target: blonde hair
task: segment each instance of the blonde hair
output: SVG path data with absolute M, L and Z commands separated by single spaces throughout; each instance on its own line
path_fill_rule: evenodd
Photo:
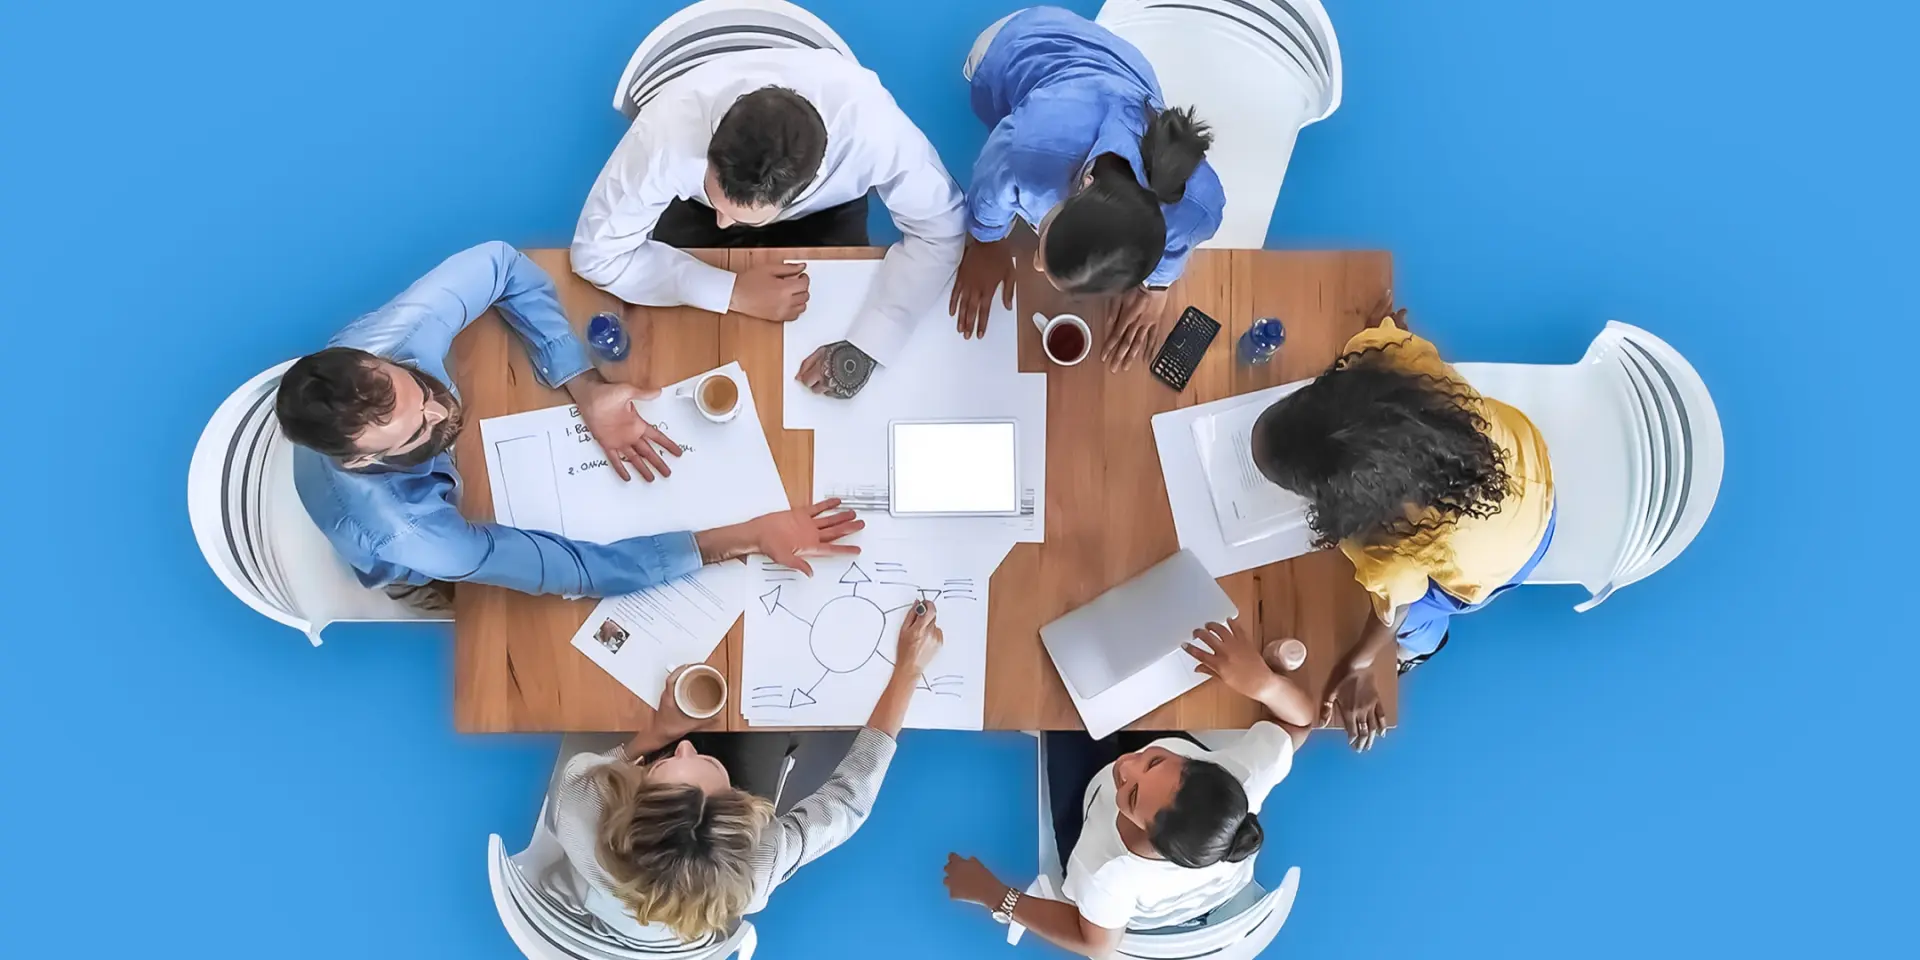
M 604 800 L 595 849 L 597 860 L 614 882 L 614 894 L 641 923 L 662 923 L 687 942 L 730 932 L 752 900 L 755 885 L 750 855 L 774 813 L 772 803 L 736 787 L 710 797 L 696 785 L 649 782 L 645 769 L 621 762 L 595 767 L 590 778 Z

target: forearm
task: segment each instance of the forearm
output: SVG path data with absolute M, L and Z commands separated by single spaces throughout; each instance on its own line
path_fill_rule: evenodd
M 1351 669 L 1355 671 L 1370 669 L 1381 656 L 1392 651 L 1396 643 L 1396 635 L 1392 625 L 1370 614 L 1361 634 L 1360 642 L 1349 661 Z
M 632 593 L 698 570 L 701 565 L 692 534 L 681 533 L 629 538 L 610 544 L 580 542 L 552 533 L 491 524 L 475 524 L 413 544 L 393 561 L 435 579 L 486 584 L 528 593 L 599 597 Z
M 1118 943 L 1121 931 L 1098 927 L 1086 921 L 1074 905 L 1060 901 L 1022 895 L 1013 912 L 1014 921 L 1061 949 L 1092 958 L 1104 958 L 1110 955 Z M 990 906 L 997 910 L 998 903 Z
M 896 668 L 876 703 L 865 726 L 897 739 L 916 688 L 919 674 Z
M 693 535 L 702 564 L 718 563 L 747 556 L 755 551 L 757 542 L 749 521 L 697 532 Z
M 1276 674 L 1266 690 L 1257 699 L 1282 727 L 1306 729 L 1311 727 L 1317 719 L 1318 711 L 1317 705 L 1298 684 L 1289 678 Z

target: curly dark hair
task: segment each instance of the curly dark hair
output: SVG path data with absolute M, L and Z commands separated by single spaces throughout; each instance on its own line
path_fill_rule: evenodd
M 1436 532 L 1463 517 L 1484 518 L 1495 513 L 1513 489 L 1504 453 L 1487 434 L 1488 425 L 1471 390 L 1457 381 L 1407 371 L 1393 364 L 1385 349 L 1373 348 L 1347 354 L 1308 385 L 1272 404 L 1255 423 L 1252 440 L 1254 463 L 1267 479 L 1309 500 L 1309 522 L 1321 547 L 1349 541 L 1380 547 Z

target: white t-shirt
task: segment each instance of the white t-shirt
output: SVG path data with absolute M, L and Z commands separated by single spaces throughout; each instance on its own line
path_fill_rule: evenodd
M 1168 861 L 1143 858 L 1127 850 L 1117 828 L 1118 813 L 1111 764 L 1094 776 L 1085 793 L 1085 826 L 1066 867 L 1062 893 L 1089 922 L 1105 928 L 1151 929 L 1180 923 L 1208 913 L 1228 900 L 1252 880 L 1255 856 L 1235 864 L 1223 861 L 1204 868 L 1185 868 Z M 1292 738 L 1277 724 L 1260 721 L 1232 748 L 1212 752 L 1185 739 L 1167 738 L 1152 743 L 1187 758 L 1214 761 L 1240 780 L 1247 794 L 1250 811 L 1257 813 L 1266 795 L 1290 770 L 1294 749 Z

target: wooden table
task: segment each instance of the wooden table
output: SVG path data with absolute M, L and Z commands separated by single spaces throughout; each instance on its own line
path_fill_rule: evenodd
M 1157 413 L 1311 376 L 1326 367 L 1391 286 L 1391 257 L 1385 252 L 1202 251 L 1196 254 L 1170 301 L 1197 306 L 1224 326 L 1186 392 L 1176 394 L 1146 372 L 1144 363 L 1121 375 L 1108 374 L 1094 356 L 1074 368 L 1050 367 L 1031 323 L 1020 320 L 1020 368 L 1048 373 L 1046 542 L 1016 545 L 991 579 L 985 726 L 990 729 L 1074 729 L 1083 726 L 1037 635 L 1039 627 L 1166 557 L 1178 547 L 1149 421 Z M 652 709 L 569 645 L 595 601 L 528 596 L 501 588 L 462 584 L 455 603 L 455 722 L 462 732 L 636 730 L 650 724 Z M 812 432 L 782 429 L 781 328 L 735 314 L 623 305 L 571 273 L 564 249 L 528 252 L 554 278 L 565 310 L 577 329 L 602 309 L 623 312 L 633 340 L 633 351 L 613 376 L 660 386 L 737 359 L 747 373 L 778 468 L 792 504 L 811 502 Z M 1263 640 L 1294 635 L 1308 645 L 1309 659 L 1297 678 L 1316 695 L 1369 616 L 1367 599 L 1338 551 L 1326 551 L 1221 578 L 1248 626 Z M 566 395 L 540 387 L 524 349 L 496 316 L 475 321 L 456 341 L 450 369 L 473 421 L 564 403 Z M 1135 729 L 1223 729 L 1244 727 L 1263 716 L 1259 706 L 1211 681 L 1141 718 Z M 492 520 L 491 496 L 478 428 L 471 425 L 457 441 L 463 514 L 476 521 Z M 1276 315 L 1286 321 L 1287 343 L 1272 364 L 1251 368 L 1234 363 L 1234 344 L 1253 318 Z M 763 260 L 878 258 L 881 249 L 699 251 L 703 260 L 737 270 Z M 1098 304 L 1060 295 L 1037 273 L 1022 269 L 1016 316 L 1067 310 L 1095 318 Z M 737 622 L 709 660 L 739 690 L 742 625 Z M 1390 720 L 1398 707 L 1392 663 L 1382 662 L 1379 680 Z M 746 730 L 736 699 L 711 728 Z M 954 334 L 952 350 L 969 348 Z

